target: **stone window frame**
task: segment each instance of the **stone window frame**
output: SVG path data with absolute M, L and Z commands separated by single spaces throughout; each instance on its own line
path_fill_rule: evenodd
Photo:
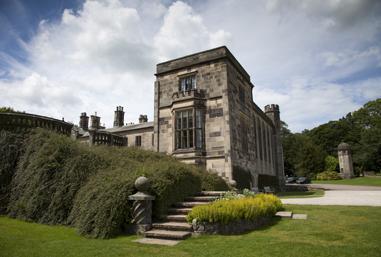
M 182 108 L 174 110 L 174 151 L 200 150 L 205 149 L 205 111 L 203 108 L 191 107 L 185 107 L 187 108 Z M 178 121 L 178 113 L 183 113 L 187 112 L 187 117 L 189 117 L 190 110 L 192 115 L 192 127 L 189 127 L 189 118 L 187 121 L 187 127 L 185 128 L 182 127 L 183 122 L 183 118 L 181 114 L 181 126 L 179 127 L 177 123 Z M 185 129 L 187 134 L 186 139 L 187 137 L 186 147 L 183 146 L 183 133 Z M 180 146 L 178 145 L 179 140 L 180 138 Z M 192 143 L 190 143 L 190 138 L 192 139 Z
M 197 71 L 189 73 L 179 75 L 178 78 L 178 91 L 181 92 L 186 92 L 194 90 L 198 89 L 197 88 Z M 193 78 L 193 81 L 191 83 L 191 88 L 187 89 L 188 88 L 182 88 L 182 81 L 183 81 L 190 78 Z
M 140 135 L 136 136 L 135 137 L 135 146 L 137 147 L 141 147 L 142 140 L 142 136 Z

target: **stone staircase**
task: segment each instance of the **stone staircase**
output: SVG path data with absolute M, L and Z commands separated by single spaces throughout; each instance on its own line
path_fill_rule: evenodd
M 196 196 L 188 197 L 182 202 L 177 203 L 173 205 L 173 207 L 168 210 L 168 215 L 164 216 L 162 222 L 154 223 L 152 225 L 152 229 L 145 232 L 145 237 L 151 239 L 155 239 L 160 240 L 163 242 L 170 240 L 174 241 L 183 240 L 191 236 L 193 230 L 191 224 L 186 223 L 186 216 L 189 211 L 195 206 L 203 205 L 215 200 L 225 192 L 218 191 L 202 191 Z

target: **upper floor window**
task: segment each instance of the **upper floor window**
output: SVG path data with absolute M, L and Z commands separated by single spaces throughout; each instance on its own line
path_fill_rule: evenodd
M 194 75 L 189 76 L 180 78 L 179 83 L 179 91 L 188 91 L 192 90 L 196 88 L 196 76 Z
M 202 110 L 189 109 L 191 110 L 177 111 L 175 115 L 176 116 L 175 125 L 175 149 L 188 149 L 192 148 L 201 149 L 203 146 L 203 123 Z
M 245 102 L 245 92 L 243 87 L 241 85 L 239 88 L 239 99 L 243 105 Z

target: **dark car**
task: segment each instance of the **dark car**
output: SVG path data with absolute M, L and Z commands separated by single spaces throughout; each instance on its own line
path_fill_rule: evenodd
M 310 183 L 310 179 L 306 177 L 299 177 L 296 181 L 297 184 L 306 184 Z
M 287 177 L 285 181 L 287 183 L 296 183 L 297 177 Z

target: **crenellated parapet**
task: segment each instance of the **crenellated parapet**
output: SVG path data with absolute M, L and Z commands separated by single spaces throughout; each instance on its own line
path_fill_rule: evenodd
M 0 129 L 17 132 L 26 132 L 34 128 L 42 128 L 54 131 L 61 134 L 70 135 L 72 130 L 73 124 L 60 120 L 49 117 L 32 114 L 26 113 L 0 113 Z

